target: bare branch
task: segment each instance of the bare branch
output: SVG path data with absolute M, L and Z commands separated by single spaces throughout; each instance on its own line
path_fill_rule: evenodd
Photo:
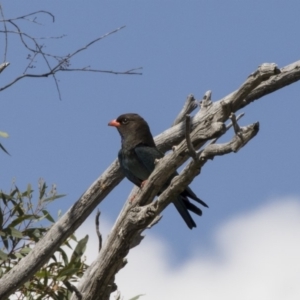
M 174 197 L 176 195 L 182 191 L 182 187 L 184 188 L 191 183 L 195 176 L 199 174 L 201 169 L 204 165 L 208 159 L 212 159 L 214 156 L 227 154 L 231 152 L 235 152 L 239 149 L 244 146 L 258 133 L 259 127 L 259 123 L 255 123 L 241 128 L 242 140 L 239 135 L 234 136 L 230 142 L 223 144 L 216 144 L 208 146 L 206 149 L 198 154 L 198 160 L 192 160 L 184 169 L 179 176 L 174 177 L 169 187 L 160 195 L 159 199 L 156 204 L 155 202 L 149 206 L 156 207 L 157 213 L 160 213 L 170 202 Z
M 212 93 L 209 89 L 204 95 L 202 100 L 200 102 L 201 110 L 203 111 L 208 109 L 212 104 L 211 97 Z
M 71 54 L 70 54 L 66 56 L 68 60 L 72 57 L 79 53 L 80 52 L 87 49 L 89 47 L 93 44 L 119 31 L 126 27 L 125 25 L 105 34 L 104 35 L 93 40 L 86 45 L 81 48 L 78 49 Z M 57 65 L 56 69 L 58 67 Z
M 176 151 L 172 152 L 160 160 L 154 171 L 148 179 L 146 185 L 138 192 L 133 205 L 125 205 L 123 213 L 118 219 L 107 241 L 97 259 L 96 263 L 91 266 L 87 276 L 83 279 L 84 285 L 79 284 L 78 289 L 85 295 L 85 299 L 109 299 L 103 296 L 107 294 L 108 287 L 111 283 L 112 277 L 107 276 L 108 273 L 117 273 L 122 267 L 121 258 L 126 256 L 130 248 L 130 242 L 135 239 L 137 235 L 140 235 L 141 230 L 145 229 L 156 217 L 172 200 L 178 193 L 182 192 L 195 176 L 199 174 L 201 168 L 207 160 L 206 156 L 201 156 L 196 160 L 192 160 L 179 176 L 175 177 L 169 186 L 159 197 L 158 201 L 150 203 L 164 183 L 182 162 L 182 157 L 187 156 L 187 146 L 184 140 L 176 149 Z M 212 132 L 207 135 L 212 135 L 217 134 Z M 119 261 L 114 261 L 117 256 Z
M 0 22 L 5 22 L 18 20 L 22 19 L 27 21 L 31 21 L 26 18 L 33 15 L 41 14 L 45 14 L 48 15 L 52 17 L 52 22 L 56 21 L 55 20 L 55 16 L 51 13 L 47 11 L 41 10 L 31 13 L 21 16 L 14 18 L 9 19 L 5 20 L 4 17 L 2 21 L 1 19 Z
M 11 64 L 9 62 L 5 62 L 1 64 L 0 65 L 0 75 L 4 69 Z
M 125 28 L 124 25 L 93 40 L 84 46 L 67 55 L 61 56 L 51 54 L 44 51 L 44 45 L 38 43 L 37 40 L 42 38 L 36 38 L 22 31 L 16 21 L 24 20 L 36 23 L 36 21 L 27 19 L 29 16 L 36 15 L 43 13 L 52 17 L 54 23 L 54 16 L 50 13 L 46 11 L 38 11 L 17 18 L 4 20 L 4 16 L 2 21 L 5 27 L 3 32 L 1 29 L 0 32 L 5 33 L 7 40 L 7 34 L 16 34 L 20 37 L 20 41 L 31 54 L 28 55 L 29 62 L 23 74 L 18 76 L 8 83 L 0 88 L 0 92 L 10 87 L 20 80 L 27 77 L 36 78 L 40 78 L 52 76 L 60 99 L 61 99 L 61 94 L 57 78 L 56 77 L 56 73 L 63 71 L 77 71 L 92 72 L 114 74 L 119 75 L 141 75 L 142 73 L 137 71 L 142 69 L 141 67 L 132 69 L 125 71 L 119 71 L 95 69 L 89 67 L 77 68 L 70 68 L 70 62 L 73 57 L 99 41 Z M 31 73 L 26 72 L 33 67 L 33 63 L 38 56 L 41 56 L 49 71 L 35 74 Z M 9 24 L 15 28 L 15 31 L 9 30 L 5 24 Z M 54 67 L 52 61 L 53 59 L 55 62 Z M 35 46 L 31 47 L 31 42 Z M 53 37 L 57 39 L 61 37 Z
M 5 63 L 7 55 L 8 43 L 8 38 L 7 29 L 6 22 L 4 22 L 5 39 L 5 45 L 4 56 L 3 60 Z M 0 4 L 0 13 L 3 20 L 4 20 L 4 16 L 3 9 L 1 3 Z M 2 69 L 0 72 L 1 74 Z
M 213 139 L 206 145 L 214 144 L 219 138 L 218 137 Z M 236 117 L 236 121 L 237 121 L 242 118 L 245 114 L 246 113 L 242 113 L 240 114 Z M 226 124 L 226 133 L 233 125 L 232 121 L 231 124 L 230 122 L 227 126 Z
M 69 281 L 66 280 L 63 282 L 65 286 L 66 286 L 69 291 L 73 293 L 74 292 L 78 300 L 81 300 L 82 299 L 82 295 L 74 285 L 69 282 Z
M 232 114 L 228 117 L 231 119 L 234 130 L 236 134 L 239 134 L 241 131 L 241 129 L 238 124 L 237 121 L 236 117 L 234 113 L 230 113 Z
M 188 151 L 190 156 L 194 159 L 198 158 L 195 150 L 191 141 L 190 132 L 190 115 L 187 114 L 186 117 L 185 135 Z
M 142 73 L 140 72 L 135 72 L 135 71 L 143 69 L 142 67 L 132 69 L 125 71 L 119 71 L 105 70 L 91 69 L 84 67 L 86 68 L 78 69 L 74 68 L 62 69 L 56 70 L 59 71 L 75 71 L 92 72 L 107 73 L 111 74 L 120 75 L 142 75 Z
M 258 133 L 259 129 L 259 121 L 248 126 L 240 128 L 240 134 L 235 135 L 233 139 L 229 142 L 224 144 L 213 144 L 209 145 L 203 150 L 201 154 L 201 158 L 211 158 L 215 156 L 218 156 L 230 153 L 231 152 L 236 152 L 242 147 L 247 144 L 250 139 L 251 139 Z
M 137 205 L 143 205 L 146 199 L 152 200 L 157 192 L 163 174 L 167 172 L 167 176 L 188 158 L 185 140 L 181 149 L 181 144 L 172 152 L 160 160 L 143 189 L 139 191 L 133 204 L 127 202 L 100 253 L 97 259 L 85 273 L 78 287 L 78 291 L 91 291 L 92 299 L 100 299 L 101 295 L 99 288 L 100 283 L 101 291 L 106 288 L 106 293 L 110 293 L 114 286 L 114 275 L 125 263 L 124 258 L 130 249 L 130 243 L 140 230 L 148 226 L 153 220 L 157 214 L 147 210 L 147 206 L 143 208 L 148 218 L 145 223 L 143 218 L 135 219 L 134 214 L 140 213 L 136 211 L 128 212 Z M 58 247 L 77 229 L 96 207 L 124 177 L 119 168 L 119 163 L 115 160 L 76 202 L 60 220 L 53 225 L 45 237 L 36 245 L 34 249 L 11 270 L 0 279 L 0 299 L 5 299 L 30 278 L 49 258 Z M 237 98 L 231 97 L 228 101 L 226 100 L 215 102 L 207 112 L 198 113 L 192 118 L 191 126 L 192 130 L 191 137 L 195 147 L 195 139 L 198 147 L 202 147 L 207 140 L 218 136 L 224 132 L 224 122 L 235 107 L 230 106 L 232 101 Z M 184 129 L 181 123 L 161 133 L 155 138 L 156 146 L 162 151 L 170 150 L 173 145 L 178 145 L 184 138 Z M 260 97 L 267 94 L 272 90 L 278 89 L 300 79 L 300 67 L 297 71 L 293 69 L 276 75 L 269 74 L 268 90 L 259 94 Z M 104 259 L 105 255 L 109 249 L 114 250 L 115 243 L 121 243 L 116 250 L 119 256 L 111 256 L 114 261 Z M 259 79 L 250 83 L 254 93 L 256 88 L 260 84 Z M 168 159 L 172 159 L 177 158 L 167 168 L 162 169 Z M 125 227 L 119 227 L 126 218 L 129 218 Z M 127 227 L 136 231 L 131 231 L 127 239 Z M 207 155 L 203 159 L 209 158 L 211 153 L 202 151 Z M 135 221 L 140 219 L 141 223 L 136 224 Z M 172 182 L 170 188 L 177 185 Z M 251 96 L 252 90 L 248 89 Z M 241 143 L 240 139 L 235 143 Z M 237 147 L 231 147 L 236 151 Z M 192 159 L 190 163 L 196 163 Z M 107 268 L 111 270 L 106 272 Z
M 185 120 L 186 113 L 187 114 L 189 114 L 198 107 L 198 104 L 195 99 L 193 95 L 191 93 L 187 98 L 185 102 L 184 106 L 174 121 L 172 125 L 173 126 L 178 124 Z

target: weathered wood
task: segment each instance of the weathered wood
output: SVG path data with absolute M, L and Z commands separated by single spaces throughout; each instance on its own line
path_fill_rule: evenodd
M 258 132 L 257 123 L 239 131 L 232 141 L 226 144 L 220 145 L 213 144 L 202 152 L 184 168 L 181 174 L 173 179 L 170 185 L 160 196 L 159 201 L 151 202 L 165 182 L 175 170 L 187 160 L 189 156 L 189 152 L 186 140 L 182 140 L 178 146 L 174 147 L 173 152 L 160 159 L 153 172 L 142 189 L 134 189 L 135 195 L 133 204 L 127 201 L 102 250 L 99 254 L 95 262 L 89 269 L 84 276 L 78 287 L 83 296 L 83 299 L 109 299 L 109 291 L 115 276 L 122 266 L 121 262 L 128 253 L 131 247 L 131 241 L 140 236 L 142 230 L 146 228 L 169 203 L 173 199 L 175 195 L 183 191 L 186 187 L 200 172 L 201 168 L 208 159 L 216 155 L 222 155 L 230 152 L 235 151 L 247 143 Z M 198 148 L 202 146 L 207 140 L 222 135 L 226 130 L 225 125 L 223 123 L 231 114 L 231 103 L 239 103 L 250 92 L 264 80 L 274 74 L 277 67 L 273 64 L 258 69 L 258 71 L 250 75 L 244 84 L 226 101 L 220 101 L 214 104 L 208 106 L 209 108 L 201 113 L 197 114 L 200 121 L 194 128 L 190 135 L 191 142 Z M 179 129 L 177 127 L 185 128 L 184 123 L 175 126 L 169 130 Z M 74 294 L 71 299 L 77 299 Z
M 9 272 L 0 279 L 0 299 L 5 299 L 34 275 L 51 256 L 55 251 L 85 220 L 94 209 L 112 190 L 123 179 L 118 162 L 114 161 L 65 214 L 59 221 L 55 223 L 43 239 L 38 242 L 33 250 L 24 258 Z M 296 81 L 300 79 L 300 60 L 282 69 L 279 75 L 275 65 L 270 65 L 268 70 L 261 68 L 250 76 L 240 89 L 221 100 L 207 106 L 194 116 L 191 120 L 191 138 L 197 150 L 208 140 L 218 135 L 224 127 L 223 123 L 231 113 L 261 97 Z M 110 292 L 115 289 L 114 276 L 119 269 L 123 267 L 126 262 L 124 258 L 141 230 L 151 223 L 155 217 L 151 209 L 145 209 L 146 221 L 142 218 L 136 217 L 135 214 L 141 214 L 132 208 L 130 218 L 125 222 L 128 204 L 126 203 L 124 208 L 119 217 L 107 242 L 103 247 L 97 259 L 86 272 L 77 289 L 83 293 L 83 299 L 108 299 Z M 161 151 L 166 151 L 171 149 L 173 145 L 178 145 L 184 137 L 185 129 L 183 122 L 159 134 L 154 140 Z M 151 179 L 142 191 L 138 191 L 139 204 L 146 203 L 145 199 L 151 201 L 161 185 L 156 181 L 165 178 L 156 171 L 151 175 Z M 156 169 L 169 174 L 188 158 L 187 153 L 175 163 L 168 160 L 169 155 L 163 159 L 163 163 L 159 162 Z M 181 148 L 175 147 L 174 156 L 181 151 L 186 151 Z M 109 244 L 112 248 L 112 252 L 108 252 Z M 175 180 L 171 187 L 176 187 Z M 76 295 L 72 295 L 72 299 L 76 299 Z M 185 188 L 181 185 L 178 189 Z M 211 133 L 209 138 L 207 132 Z M 128 220 L 138 220 L 133 222 Z

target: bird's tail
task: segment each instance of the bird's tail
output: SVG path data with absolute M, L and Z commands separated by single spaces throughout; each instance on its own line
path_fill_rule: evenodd
M 196 224 L 192 218 L 189 212 L 188 211 L 187 207 L 181 196 L 178 196 L 173 202 L 177 210 L 189 228 L 191 229 L 197 226 L 196 225 Z M 192 209 L 191 209 L 192 211 L 194 210 Z M 189 204 L 191 204 L 190 202 Z
M 180 194 L 185 197 L 189 197 L 202 205 L 206 207 L 208 207 L 208 205 L 202 200 L 196 196 L 196 194 L 192 191 L 190 187 L 188 187 Z

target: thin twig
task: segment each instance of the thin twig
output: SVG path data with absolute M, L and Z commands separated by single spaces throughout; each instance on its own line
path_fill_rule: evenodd
M 234 129 L 235 133 L 238 134 L 241 130 L 237 122 L 237 119 L 234 113 L 231 113 L 229 117 L 231 119 Z
M 56 21 L 55 20 L 55 16 L 51 13 L 47 11 L 41 10 L 39 11 L 38 11 L 31 13 L 25 15 L 10 19 L 6 20 L 0 20 L 0 22 L 4 22 L 18 20 L 23 19 L 27 21 L 31 21 L 27 19 L 27 17 L 37 14 L 41 13 L 43 14 L 47 14 L 51 16 L 52 18 L 52 22 Z
M 97 213 L 95 219 L 96 231 L 99 241 L 99 253 L 102 247 L 102 236 L 99 229 L 99 218 L 101 213 L 99 209 L 98 208 Z
M 8 38 L 7 29 L 6 22 L 4 22 L 5 39 L 5 44 L 4 57 L 3 61 L 5 62 L 6 60 L 8 45 Z M 4 19 L 4 15 L 2 6 L 0 3 L 0 12 L 2 19 L 3 21 Z
M 35 38 L 21 31 L 20 27 L 13 21 L 19 20 L 34 14 L 40 13 L 44 13 L 48 14 L 53 17 L 54 22 L 54 17 L 52 14 L 45 11 L 39 11 L 34 13 L 22 16 L 18 18 L 13 19 L 9 19 L 4 22 L 10 24 L 17 30 L 15 31 L 5 30 L 6 35 L 8 33 L 18 34 L 22 43 L 26 49 L 33 53 L 32 58 L 30 55 L 30 60 L 28 65 L 25 69 L 24 74 L 21 75 L 12 80 L 11 82 L 0 88 L 0 92 L 14 84 L 21 79 L 28 77 L 40 78 L 44 77 L 53 76 L 55 84 L 60 100 L 61 100 L 61 95 L 59 86 L 58 81 L 56 77 L 56 73 L 60 71 L 80 71 L 91 72 L 106 73 L 118 75 L 141 75 L 141 72 L 135 72 L 143 68 L 136 68 L 125 71 L 116 71 L 108 70 L 92 69 L 88 67 L 82 68 L 69 68 L 70 64 L 70 59 L 81 51 L 85 50 L 93 44 L 110 35 L 117 32 L 126 26 L 122 26 L 104 35 L 93 40 L 84 46 L 76 50 L 72 53 L 64 56 L 59 56 L 47 53 L 43 51 L 43 46 L 38 43 Z M 34 59 L 38 56 L 39 53 L 42 56 L 44 61 L 46 64 L 49 71 L 41 74 L 30 74 L 26 73 L 28 69 L 32 67 Z M 30 46 L 24 38 L 28 38 L 35 46 L 35 49 Z M 53 68 L 48 57 L 56 60 L 57 62 Z
M 64 282 L 63 280 L 64 285 L 66 286 L 69 291 L 73 293 L 74 292 L 79 300 L 83 299 L 82 298 L 82 295 L 76 287 L 77 286 L 72 285 L 69 281 L 65 280 Z
M 206 146 L 213 144 L 221 137 L 217 137 L 217 138 L 212 139 Z M 242 118 L 245 114 L 246 113 L 242 113 L 240 114 L 236 117 L 236 121 L 237 121 Z M 231 124 L 230 122 L 227 126 L 226 124 L 226 131 L 224 132 L 227 132 L 233 125 L 232 121 Z
M 88 47 L 106 37 L 117 32 L 126 27 L 125 25 L 124 25 L 110 32 L 105 34 L 102 36 L 97 38 L 90 42 L 86 45 L 81 48 L 78 49 L 71 54 L 67 55 L 66 57 L 68 60 L 75 55 L 82 51 L 87 49 Z M 58 64 L 54 69 L 54 70 L 60 66 L 62 64 Z
M 231 119 L 234 129 L 235 133 L 242 141 L 243 142 L 244 142 L 240 126 L 238 125 L 236 117 L 234 113 L 231 113 L 229 117 Z
M 92 69 L 82 68 L 84 69 L 74 68 L 61 69 L 58 71 L 78 71 L 91 72 L 106 73 L 118 75 L 125 75 L 123 74 L 132 75 L 142 75 L 142 73 L 140 72 L 135 72 L 135 71 L 143 69 L 144 68 L 141 67 L 137 68 L 131 69 L 127 71 L 120 71 L 104 70 Z

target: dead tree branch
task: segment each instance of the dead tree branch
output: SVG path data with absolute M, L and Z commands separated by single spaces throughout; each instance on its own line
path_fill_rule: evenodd
M 173 126 L 178 124 L 185 120 L 187 114 L 189 114 L 193 111 L 198 107 L 198 104 L 195 99 L 193 95 L 191 93 L 187 98 L 185 103 L 182 109 L 174 121 L 172 125 Z
M 185 132 L 185 136 L 188 150 L 189 151 L 189 155 L 194 159 L 198 158 L 197 157 L 197 154 L 193 146 L 190 135 L 190 130 L 191 132 L 190 125 L 190 115 L 187 114 L 186 117 L 186 122 L 185 126 L 186 126 Z
M 158 148 L 162 151 L 170 150 L 173 145 L 178 145 L 173 152 L 164 157 L 159 163 L 142 190 L 139 190 L 133 204 L 126 203 L 112 231 L 97 258 L 86 272 L 77 288 L 83 296 L 83 299 L 107 299 L 112 290 L 115 289 L 114 276 L 126 263 L 125 257 L 129 250 L 135 237 L 154 220 L 158 212 L 152 209 L 152 204 L 142 207 L 153 199 L 165 179 L 180 165 L 189 158 L 185 139 L 184 142 L 185 128 L 184 124 L 180 123 L 158 135 L 155 139 Z M 89 188 L 58 222 L 54 224 L 47 234 L 24 259 L 0 280 L 0 299 L 5 299 L 30 278 L 49 258 L 53 253 L 66 239 L 72 233 L 78 228 L 94 209 L 112 190 L 123 178 L 118 162 L 114 161 L 108 168 Z M 220 101 L 212 103 L 208 108 L 196 114 L 191 121 L 191 139 L 196 150 L 202 147 L 207 140 L 220 136 L 225 130 L 224 123 L 235 109 L 245 104 L 244 99 L 254 94 L 259 90 L 260 97 L 300 79 L 300 60 L 289 69 L 278 74 L 275 66 L 271 66 L 267 74 L 260 69 L 249 77 L 239 90 L 231 94 Z M 167 199 L 171 199 L 171 189 L 176 188 L 175 193 L 179 192 L 189 182 L 187 174 L 183 184 L 177 187 L 175 177 L 169 188 L 165 190 Z M 201 154 L 199 160 L 208 159 L 213 155 L 221 155 L 224 151 L 219 151 L 215 154 L 204 150 Z M 194 175 L 200 172 L 201 165 L 191 169 Z M 233 145 L 242 145 L 240 139 L 230 144 Z M 231 146 L 231 151 L 237 151 L 239 147 Z M 158 203 L 158 208 L 163 198 L 161 193 Z M 183 170 L 188 174 L 190 166 Z M 243 136 L 244 144 L 247 138 Z M 262 84 L 265 88 L 261 91 Z M 71 299 L 76 299 L 74 294 Z M 191 163 L 197 163 L 193 159 Z M 111 256 L 105 256 L 109 252 Z

